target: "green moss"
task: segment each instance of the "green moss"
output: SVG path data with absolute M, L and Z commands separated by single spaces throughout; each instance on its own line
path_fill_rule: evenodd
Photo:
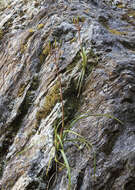
M 46 57 L 42 54 L 39 55 L 40 63 L 42 64 L 44 62 L 45 58 Z
M 17 96 L 20 97 L 22 96 L 24 92 L 27 85 L 28 84 L 21 84 L 20 88 L 19 88 Z
M 47 44 L 45 48 L 43 50 L 43 52 L 42 52 L 45 57 L 47 57 L 51 50 L 51 45 L 49 44 L 51 43 Z
M 77 40 L 75 37 L 71 39 L 70 42 L 71 43 L 78 41 Z
M 121 32 L 115 29 L 108 29 L 109 32 L 115 35 L 126 35 L 128 33 L 126 32 Z
M 51 110 L 54 106 L 58 100 L 60 100 L 59 88 L 60 88 L 59 84 L 58 83 L 54 86 L 53 86 L 49 93 L 46 97 L 45 104 L 44 103 L 44 107 L 48 113 L 49 112 L 51 111 Z
M 4 30 L 0 29 L 0 41 L 2 39 L 3 35 L 3 31 Z
M 51 50 L 51 43 L 49 42 L 43 49 L 40 55 L 39 56 L 40 62 L 41 64 L 44 63 L 45 58 L 48 56 Z
M 27 48 L 27 44 L 21 44 L 20 50 L 22 54 L 25 52 Z
M 34 29 L 30 28 L 29 31 L 29 33 L 34 33 L 35 32 Z
M 126 6 L 124 4 L 120 3 L 116 6 L 119 8 L 124 8 Z
M 52 109 L 59 100 L 60 102 L 60 95 L 59 91 L 60 87 L 58 81 L 50 90 L 46 96 L 45 99 L 45 101 L 42 108 L 38 111 L 36 115 L 36 119 L 39 121 L 43 118 L 44 118 L 50 113 Z
M 44 27 L 44 23 L 43 25 L 42 23 L 38 25 L 37 28 L 39 30 L 43 28 Z

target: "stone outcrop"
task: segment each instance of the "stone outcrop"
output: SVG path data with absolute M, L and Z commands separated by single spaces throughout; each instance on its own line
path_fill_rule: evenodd
M 65 120 L 65 127 L 69 126 L 72 120 L 81 115 L 85 116 L 73 124 L 71 130 L 81 135 L 90 142 L 93 148 L 89 149 L 78 140 L 77 149 L 73 142 L 65 142 L 64 147 L 65 153 L 71 169 L 71 190 L 135 190 L 135 73 L 135 17 L 134 2 L 124 1 L 123 3 L 119 1 L 73 0 L 19 0 L 11 0 L 9 1 L 2 1 L 2 5 L 0 11 L 0 127 L 0 188 L 3 190 L 61 190 L 68 189 L 68 174 L 66 168 L 62 168 L 56 163 L 52 154 L 55 150 L 54 135 L 54 130 L 56 125 L 60 121 L 62 116 L 59 77 L 61 78 Z M 77 84 L 81 73 L 83 69 L 82 61 L 84 61 L 80 54 L 83 48 L 87 58 L 84 77 L 80 93 L 78 96 Z M 68 133 L 68 139 L 73 138 L 77 135 Z M 56 41 L 59 48 L 56 52 Z M 59 69 L 59 75 L 57 73 Z

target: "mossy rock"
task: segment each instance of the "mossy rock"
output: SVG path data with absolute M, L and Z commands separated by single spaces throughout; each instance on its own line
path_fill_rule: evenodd
M 46 57 L 47 57 L 51 50 L 51 44 L 49 42 L 43 50 L 42 54 Z
M 36 117 L 36 118 L 38 121 L 41 120 L 41 119 L 46 117 L 51 111 L 53 107 L 54 107 L 56 103 L 60 101 L 60 94 L 59 92 L 60 86 L 58 81 L 50 90 L 46 96 L 45 99 L 44 103 L 41 109 L 37 112 Z
M 3 35 L 3 31 L 4 30 L 0 29 L 0 41 L 2 39 Z
M 37 28 L 39 30 L 43 28 L 44 27 L 44 23 L 43 25 L 42 23 L 38 25 Z
M 36 31 L 32 28 L 31 27 L 28 31 L 30 32 L 28 33 L 34 33 Z
M 27 44 L 21 44 L 20 50 L 22 54 L 25 52 L 27 48 Z
M 17 96 L 20 97 L 22 96 L 24 92 L 27 85 L 28 84 L 21 84 L 20 88 L 19 88 Z

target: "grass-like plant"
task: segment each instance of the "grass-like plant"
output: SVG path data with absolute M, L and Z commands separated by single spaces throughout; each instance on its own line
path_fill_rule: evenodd
M 93 159 L 94 159 L 93 163 L 94 173 L 93 173 L 95 178 L 96 168 L 96 154 L 94 150 L 93 145 L 84 137 L 76 132 L 72 130 L 72 128 L 78 121 L 86 118 L 91 116 L 98 117 L 105 117 L 110 118 L 115 120 L 121 124 L 123 124 L 120 120 L 110 114 L 93 114 L 89 112 L 85 112 L 85 113 L 79 116 L 71 122 L 71 123 L 68 128 L 64 128 L 62 136 L 62 138 L 60 137 L 59 128 L 61 124 L 60 122 L 54 129 L 54 145 L 50 154 L 51 155 L 50 158 L 48 165 L 46 174 L 48 174 L 50 166 L 53 160 L 55 161 L 56 165 L 62 169 L 66 168 L 67 169 L 68 179 L 68 190 L 71 190 L 71 170 L 70 165 L 68 161 L 68 159 L 66 155 L 65 144 L 69 142 L 76 146 L 79 151 L 82 149 L 80 148 L 83 144 L 88 150 L 88 151 L 92 150 L 93 154 Z M 74 134 L 74 138 L 69 138 L 71 133 L 73 136 Z M 50 181 L 49 182 L 50 184 Z
M 81 53 L 80 54 L 82 59 L 81 66 L 81 72 L 78 80 L 77 87 L 78 92 L 78 96 L 80 96 L 81 91 L 83 82 L 85 76 L 87 65 L 87 54 L 84 47 L 83 49 L 82 47 Z
M 65 143 L 69 143 L 67 142 L 73 143 L 80 151 L 80 145 L 79 147 L 78 143 L 84 144 L 88 150 L 92 149 L 93 150 L 93 147 L 90 143 L 90 142 L 85 139 L 84 137 L 77 133 L 72 130 L 71 131 L 72 125 L 73 124 L 72 122 L 70 126 L 69 124 L 69 129 L 65 129 L 63 130 L 63 134 L 62 138 L 60 137 L 59 130 L 60 125 L 55 126 L 54 131 L 54 145 L 51 151 L 50 156 L 50 157 L 46 173 L 46 175 L 48 175 L 49 169 L 52 162 L 54 160 L 58 167 L 59 165 L 61 169 L 67 168 L 68 180 L 68 190 L 71 190 L 71 169 L 69 164 L 68 159 L 66 155 L 64 147 Z M 69 134 L 73 134 L 75 137 L 76 138 L 69 139 Z M 95 158 L 95 152 L 93 151 L 94 154 L 94 162 L 96 165 Z M 93 167 L 95 168 L 95 166 Z M 93 170 L 95 171 L 95 169 Z M 50 184 L 50 181 L 49 182 Z
M 76 146 L 79 151 L 81 149 L 79 145 L 80 144 L 85 146 L 89 150 L 91 149 L 93 153 L 94 163 L 93 162 L 94 168 L 94 175 L 95 177 L 96 167 L 96 155 L 93 147 L 91 143 L 84 137 L 72 130 L 72 128 L 76 122 L 77 122 L 82 119 L 92 116 L 99 117 L 106 117 L 114 119 L 121 123 L 123 123 L 118 119 L 109 114 L 92 114 L 88 112 L 85 113 L 74 119 L 68 127 L 65 127 L 64 120 L 65 120 L 64 111 L 63 95 L 62 88 L 62 82 L 61 77 L 59 71 L 59 61 L 61 53 L 60 50 L 60 44 L 59 46 L 55 39 L 54 48 L 53 52 L 54 50 L 54 61 L 56 66 L 56 70 L 57 76 L 60 86 L 60 95 L 61 99 L 62 115 L 61 122 L 55 126 L 54 127 L 54 145 L 50 153 L 50 160 L 49 158 L 48 166 L 46 171 L 46 175 L 48 175 L 49 169 L 54 160 L 55 162 L 57 167 L 56 168 L 62 169 L 66 168 L 67 169 L 68 181 L 68 190 L 71 190 L 71 170 L 70 165 L 67 158 L 65 148 L 65 144 L 69 143 L 69 142 Z M 78 81 L 77 85 L 78 95 L 76 96 L 80 96 L 81 91 L 86 71 L 87 65 L 87 54 L 85 48 L 81 46 L 81 38 L 80 36 L 81 26 L 79 23 L 79 18 L 73 20 L 78 32 L 80 47 L 81 51 L 80 54 L 82 59 L 81 66 L 81 72 Z M 57 170 L 50 178 L 49 182 L 48 183 L 48 188 L 52 179 L 57 172 Z M 69 138 L 71 133 L 75 137 L 73 138 Z
M 73 23 L 75 26 L 78 33 L 78 39 L 81 53 L 80 51 L 80 54 L 82 59 L 81 64 L 81 70 L 78 81 L 77 86 L 78 93 L 78 97 L 79 97 L 81 92 L 82 86 L 84 79 L 86 71 L 87 65 L 87 54 L 85 48 L 83 47 L 82 46 L 81 32 L 82 24 L 80 24 L 79 19 L 79 17 L 75 18 L 73 18 Z
M 57 166 L 58 165 L 62 167 L 60 168 L 66 168 L 68 173 L 68 181 L 69 179 L 68 186 L 68 190 L 72 189 L 71 188 L 71 170 L 65 151 L 64 147 L 65 143 L 71 142 L 80 149 L 79 145 L 78 147 L 78 142 L 85 145 L 88 149 L 93 148 L 92 146 L 84 137 L 77 133 L 71 130 L 71 126 L 70 124 L 68 128 L 69 129 L 65 128 L 64 121 L 64 107 L 63 98 L 61 77 L 59 71 L 59 59 L 61 54 L 60 49 L 60 47 L 56 41 L 56 39 L 54 45 L 54 50 L 51 50 L 52 52 L 54 51 L 54 60 L 56 67 L 56 71 L 58 79 L 60 86 L 60 95 L 61 99 L 62 115 L 61 122 L 57 125 L 54 128 L 54 145 L 50 153 L 50 158 L 48 164 L 47 170 L 46 171 L 46 175 L 48 175 L 49 169 L 52 162 L 54 160 Z M 83 78 L 85 74 L 85 71 L 87 63 L 87 58 L 86 53 L 84 48 L 81 53 L 82 59 L 82 73 L 79 80 L 79 92 L 80 94 Z M 69 139 L 67 138 L 70 133 L 76 136 L 75 138 L 71 139 Z M 49 182 L 50 184 L 50 179 Z

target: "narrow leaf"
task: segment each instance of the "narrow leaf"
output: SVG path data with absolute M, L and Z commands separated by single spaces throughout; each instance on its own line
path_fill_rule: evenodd
M 69 164 L 66 156 L 63 150 L 62 149 L 60 150 L 65 164 L 68 172 L 68 181 L 69 179 L 68 190 L 72 189 L 71 188 L 71 173 Z

